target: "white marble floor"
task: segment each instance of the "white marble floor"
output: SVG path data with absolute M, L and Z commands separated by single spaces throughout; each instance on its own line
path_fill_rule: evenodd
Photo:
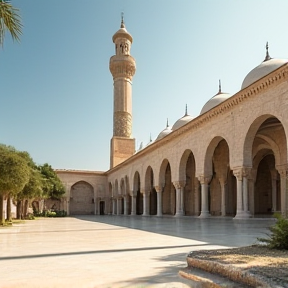
M 97 287 L 152 287 L 163 288 L 190 287 L 189 282 L 177 276 L 179 269 L 186 266 L 185 256 L 192 250 L 215 249 L 249 245 L 255 243 L 257 237 L 262 236 L 267 232 L 266 228 L 274 222 L 265 219 L 234 220 L 230 218 L 221 218 L 201 219 L 190 217 L 175 218 L 171 217 L 111 216 L 80 216 L 76 218 L 49 218 L 30 221 L 7 228 L 0 228 L 0 264 L 1 268 L 0 283 L 0 288 L 23 287 L 27 288 L 56 287 L 82 288 Z

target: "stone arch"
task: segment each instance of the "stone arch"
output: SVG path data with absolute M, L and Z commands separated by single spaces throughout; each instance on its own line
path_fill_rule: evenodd
M 287 164 L 287 150 L 286 135 L 285 130 L 283 125 L 278 118 L 270 114 L 265 114 L 255 119 L 250 126 L 246 134 L 244 142 L 242 154 L 243 156 L 243 167 L 252 167 L 253 157 L 252 151 L 254 141 L 256 137 L 257 133 L 259 133 L 259 129 L 266 123 L 268 127 L 270 121 L 275 124 L 280 124 L 283 130 L 283 134 L 285 139 L 285 143 L 282 143 L 285 145 L 284 149 L 280 150 L 271 138 L 269 139 L 264 135 L 258 135 L 268 143 L 270 144 L 271 149 L 274 148 L 274 153 L 276 152 L 275 158 L 276 162 L 276 166 L 277 165 Z M 281 155 L 276 155 L 279 153 Z
M 74 215 L 95 214 L 95 207 L 94 190 L 93 186 L 89 183 L 85 181 L 79 181 L 74 184 L 71 188 L 70 195 L 70 208 L 69 206 L 70 215 Z
M 271 215 L 276 211 L 285 211 L 285 205 L 287 194 L 285 186 L 281 185 L 279 170 L 283 169 L 287 169 L 287 141 L 284 127 L 277 117 L 266 114 L 256 118 L 249 128 L 244 143 L 243 160 L 244 166 L 253 168 L 250 176 L 249 197 L 249 210 L 252 215 Z
M 176 191 L 174 186 L 172 182 L 172 173 L 170 164 L 168 160 L 164 159 L 160 167 L 159 184 L 160 182 L 163 188 L 162 193 L 162 211 L 163 215 L 175 215 L 176 211 Z
M 196 163 L 194 155 L 190 149 L 186 149 L 182 155 L 179 166 L 179 181 L 181 185 L 184 185 L 183 190 L 183 214 L 188 216 L 195 215 L 199 215 L 200 209 L 200 187 L 198 179 L 196 177 Z
M 111 182 L 110 181 L 108 185 L 109 193 L 109 207 L 108 214 L 112 214 L 113 212 L 113 187 Z
M 138 171 L 136 171 L 134 175 L 133 182 L 133 193 L 136 197 L 136 215 L 142 215 L 143 213 L 143 195 L 140 190 L 141 188 L 140 175 Z
M 157 213 L 157 193 L 154 187 L 154 174 L 153 170 L 151 166 L 148 166 L 145 173 L 145 191 L 149 196 L 148 195 L 149 200 L 147 204 L 149 205 L 149 214 L 152 215 L 156 215 Z
M 126 208 L 126 212 L 123 213 L 126 214 L 130 215 L 132 210 L 132 198 L 130 198 L 134 195 L 131 195 L 129 180 L 128 176 L 126 174 L 125 179 L 125 194 Z
M 229 145 L 225 138 L 218 136 L 211 140 L 207 148 L 205 156 L 204 171 L 204 175 L 210 179 L 208 186 L 208 208 L 211 216 L 224 216 L 229 215 L 234 216 L 236 213 L 236 202 L 237 200 L 236 181 L 235 177 L 232 172 L 230 166 L 230 152 Z

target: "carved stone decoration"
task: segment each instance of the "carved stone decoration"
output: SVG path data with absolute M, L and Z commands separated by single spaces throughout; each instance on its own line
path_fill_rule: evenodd
M 132 82 L 132 79 L 136 71 L 136 64 L 135 60 L 132 56 L 124 55 L 122 56 L 112 56 L 110 60 L 110 63 L 109 68 L 114 80 L 115 79 L 121 77 L 127 78 L 131 80 Z
M 197 177 L 200 183 L 203 184 L 204 184 L 208 185 L 211 180 L 212 176 L 208 176 L 200 175 Z
M 174 181 L 173 184 L 174 185 L 176 189 L 180 189 L 184 187 L 185 185 L 185 181 Z
M 132 117 L 129 113 L 120 111 L 114 113 L 114 128 L 113 135 L 115 136 L 122 137 L 126 137 L 130 138 L 131 137 L 132 129 Z

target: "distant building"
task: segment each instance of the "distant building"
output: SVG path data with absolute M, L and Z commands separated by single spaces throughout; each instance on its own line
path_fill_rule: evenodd
M 288 214 L 287 174 L 288 96 L 288 60 L 271 58 L 267 48 L 265 60 L 245 77 L 240 91 L 233 95 L 223 93 L 219 82 L 219 92 L 205 104 L 199 116 L 193 118 L 186 113 L 171 127 L 167 126 L 159 135 L 155 141 L 143 146 L 135 153 L 135 139 L 131 138 L 132 124 L 132 79 L 136 69 L 136 60 L 129 54 L 133 39 L 127 31 L 122 19 L 121 27 L 112 38 L 115 45 L 115 55 L 110 58 L 110 69 L 114 82 L 114 95 L 113 136 L 111 140 L 110 170 L 105 172 L 56 170 L 66 188 L 66 193 L 60 206 L 71 215 L 82 214 L 169 215 L 180 216 L 184 215 L 204 217 L 217 216 L 229 216 L 237 218 L 245 218 L 269 215 L 276 211 Z

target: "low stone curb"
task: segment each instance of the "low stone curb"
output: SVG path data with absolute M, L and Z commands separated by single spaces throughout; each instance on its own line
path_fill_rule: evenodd
M 182 277 L 187 279 L 191 281 L 192 281 L 193 285 L 192 287 L 195 288 L 220 288 L 222 287 L 215 283 L 213 283 L 213 282 L 198 276 L 192 274 L 188 272 L 186 272 L 182 270 L 180 270 L 178 274 Z
M 220 263 L 214 261 L 202 260 L 194 258 L 187 257 L 187 261 L 188 267 L 198 268 L 205 271 L 209 273 L 216 274 L 220 275 L 229 279 L 232 281 L 248 285 L 252 287 L 259 288 L 274 288 L 254 275 L 246 271 L 241 270 L 240 268 L 234 267 L 231 265 L 220 264 Z M 211 288 L 218 287 L 222 287 L 220 286 L 206 286 Z

